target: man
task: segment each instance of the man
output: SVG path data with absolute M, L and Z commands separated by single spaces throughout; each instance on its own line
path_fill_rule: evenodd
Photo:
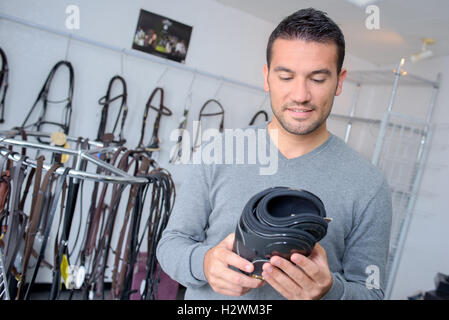
M 299 11 L 284 19 L 270 36 L 267 49 L 267 63 L 263 70 L 265 91 L 269 90 L 274 117 L 266 127 L 268 143 L 274 143 L 278 152 L 278 169 L 275 175 L 259 175 L 255 165 L 197 165 L 192 167 L 183 183 L 170 220 L 158 247 L 157 256 L 163 269 L 174 279 L 187 287 L 185 299 L 382 299 L 386 276 L 385 271 L 388 253 L 392 211 L 389 187 L 381 172 L 347 146 L 342 140 L 327 131 L 326 122 L 335 97 L 341 93 L 347 70 L 342 69 L 345 51 L 344 37 L 337 25 L 322 12 L 310 8 Z M 289 260 L 275 255 L 263 267 L 263 281 L 248 276 L 238 271 L 253 272 L 253 264 L 232 252 L 235 227 L 244 206 L 251 196 L 264 189 L 272 186 L 284 186 L 311 191 L 323 201 L 328 217 L 332 218 L 327 234 L 307 257 L 294 253 Z

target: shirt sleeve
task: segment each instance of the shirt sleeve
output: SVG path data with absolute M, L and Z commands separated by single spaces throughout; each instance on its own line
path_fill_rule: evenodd
M 342 262 L 343 268 L 343 274 L 338 272 L 332 273 L 333 279 L 332 287 L 322 299 L 327 300 L 348 299 L 353 300 L 376 299 L 383 299 L 386 282 L 386 270 L 389 251 L 390 235 L 392 215 L 392 202 L 390 189 L 385 179 L 375 194 L 368 202 L 367 206 L 358 216 L 353 229 L 346 240 L 346 247 Z
M 205 165 L 185 165 L 187 170 L 186 174 L 176 198 L 174 206 L 166 228 L 163 233 L 157 247 L 156 256 L 163 270 L 173 279 L 186 287 L 199 287 L 207 283 L 203 268 L 203 264 L 205 253 L 213 246 L 204 244 L 206 230 L 211 209 L 207 175 L 205 171 Z

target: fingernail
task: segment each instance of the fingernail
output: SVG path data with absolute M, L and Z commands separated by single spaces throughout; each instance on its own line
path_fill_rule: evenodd
M 278 266 L 280 265 L 280 261 L 279 258 L 275 257 L 274 256 L 271 260 L 271 262 L 273 265 Z
M 297 254 L 293 254 L 291 257 L 291 261 L 295 263 L 298 263 L 300 259 L 299 255 Z
M 266 264 L 263 266 L 263 270 L 268 273 L 271 273 L 272 271 L 272 266 L 271 268 L 270 264 L 266 263 L 268 264 Z
M 252 270 L 252 266 L 251 265 L 247 265 L 246 267 L 245 265 L 245 269 L 247 272 L 251 272 Z

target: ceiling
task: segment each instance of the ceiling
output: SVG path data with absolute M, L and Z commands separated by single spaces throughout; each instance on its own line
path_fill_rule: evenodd
M 410 57 L 411 54 L 421 52 L 422 38 L 433 38 L 436 43 L 428 47 L 433 52 L 435 57 L 449 55 L 449 0 L 380 0 L 374 3 L 379 9 L 379 30 L 370 30 L 365 26 L 365 22 L 369 17 L 371 13 L 365 13 L 366 6 L 357 6 L 346 0 L 214 0 L 228 6 L 232 7 L 268 21 L 276 25 L 285 17 L 299 9 L 311 7 L 324 11 L 339 25 L 345 36 L 347 52 L 378 65 L 389 64 L 396 64 L 401 57 Z

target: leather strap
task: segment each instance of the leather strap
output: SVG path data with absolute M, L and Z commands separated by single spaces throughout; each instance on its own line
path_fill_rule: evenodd
M 93 217 L 91 227 L 88 234 L 87 245 L 86 243 L 87 250 L 86 252 L 88 256 L 92 253 L 95 247 L 96 239 L 100 225 L 100 222 L 105 209 L 105 204 L 104 206 L 106 194 L 109 184 L 104 182 L 102 191 L 100 195 L 100 198 L 96 207 Z M 124 148 L 119 148 L 114 154 L 112 160 L 112 164 L 114 164 L 117 158 L 120 154 Z
M 7 231 L 2 227 L 6 227 L 6 220 L 8 212 L 8 208 L 7 208 L 9 196 L 11 176 L 10 175 L 10 170 L 4 167 L 6 160 L 12 152 L 8 149 L 1 147 L 3 149 L 7 151 L 6 155 L 0 159 L 0 168 L 1 172 L 0 179 L 0 208 L 1 212 L 0 217 L 2 229 L 0 233 L 0 239 L 2 239 Z M 2 223 L 5 222 L 5 225 Z
M 41 180 L 43 167 L 43 163 L 45 159 L 42 155 L 37 158 L 36 163 L 37 163 L 36 168 L 34 180 L 34 184 L 32 198 L 31 211 L 29 219 L 28 226 L 27 230 L 25 234 L 24 247 L 23 259 L 22 264 L 22 274 L 20 278 L 18 285 L 18 289 L 16 299 L 17 300 L 21 298 L 21 291 L 26 279 L 25 279 L 29 261 L 33 248 L 35 236 L 37 229 L 37 224 L 39 220 L 37 216 L 39 213 L 37 209 L 37 204 L 39 197 L 39 191 L 41 184 Z M 54 172 L 50 172 L 51 175 Z M 48 178 L 46 181 L 48 182 Z
M 261 115 L 263 115 L 265 119 L 265 122 L 268 121 L 268 115 L 266 111 L 262 110 L 259 111 L 254 115 L 250 121 L 249 126 L 250 124 L 250 126 L 254 124 L 256 119 Z
M 100 271 L 102 270 L 102 266 L 100 264 L 104 255 L 108 253 L 106 249 L 105 253 L 105 246 L 103 237 L 105 220 L 107 219 L 106 214 L 107 205 L 104 204 L 109 183 L 104 183 L 100 198 L 96 207 L 90 220 L 87 236 L 84 242 L 83 257 L 81 263 L 84 267 L 86 259 L 93 256 L 92 264 L 85 280 L 84 287 L 85 296 L 87 297 L 87 290 L 91 289 L 100 278 L 102 279 L 103 275 Z M 125 148 L 120 146 L 114 154 L 110 163 L 114 165 L 119 156 Z
M 74 71 L 71 63 L 67 61 L 59 61 L 51 70 L 38 96 L 26 117 L 25 118 L 21 126 L 23 128 L 33 127 L 37 131 L 41 131 L 42 126 L 47 125 L 52 125 L 61 129 L 67 135 L 69 132 L 72 109 L 72 105 L 74 86 Z M 67 67 L 69 72 L 69 81 L 68 98 L 58 101 L 54 101 L 48 100 L 48 96 L 52 81 L 56 72 L 61 66 Z M 47 107 L 49 103 L 62 103 L 65 102 L 63 113 L 63 117 L 64 121 L 60 123 L 46 120 Z M 27 125 L 28 120 L 40 101 L 42 102 L 42 108 L 37 121 Z M 39 137 L 36 139 L 42 143 L 46 142 Z
M 118 138 L 117 144 L 122 145 L 126 143 L 126 141 L 123 136 L 123 130 L 128 111 L 127 100 L 127 88 L 125 80 L 121 76 L 117 75 L 110 80 L 107 90 L 106 95 L 99 99 L 98 103 L 103 106 L 101 114 L 101 119 L 97 135 L 97 141 L 103 141 L 103 137 L 105 133 L 108 115 L 109 109 L 109 104 L 116 100 L 121 99 L 119 111 L 112 131 L 112 135 L 114 136 L 121 114 L 122 116 L 121 123 Z M 111 97 L 111 93 L 114 82 L 119 82 L 122 86 L 122 93 L 114 97 Z
M 92 240 L 91 238 L 94 236 L 96 237 L 96 233 L 94 233 L 92 228 L 97 228 L 96 225 L 98 223 L 97 204 L 98 191 L 100 183 L 97 181 L 95 181 L 93 190 L 91 196 L 91 202 L 88 213 L 87 222 L 82 243 L 80 254 L 80 264 L 85 267 L 86 263 L 86 259 L 91 255 L 93 249 Z M 100 155 L 100 159 L 108 163 L 112 160 L 107 155 L 103 153 Z M 106 134 L 103 138 L 103 146 L 107 147 L 112 140 L 105 140 Z M 98 174 L 105 170 L 99 166 L 97 166 L 96 173 Z M 100 199 L 101 206 L 104 200 Z
M 200 111 L 198 119 L 201 125 L 202 118 L 205 117 L 216 116 L 221 115 L 221 121 L 219 127 L 219 132 L 223 132 L 224 126 L 224 112 L 225 112 L 223 107 L 219 101 L 215 99 L 210 99 L 205 102 L 200 110 Z M 216 103 L 219 107 L 221 111 L 217 112 L 212 112 L 206 113 L 204 112 L 206 108 L 210 103 Z M 198 148 L 199 148 L 198 142 L 200 127 L 202 126 L 198 126 L 197 129 L 195 136 L 195 141 L 193 146 L 192 149 L 193 153 Z
M 25 166 L 22 164 L 26 157 L 22 156 L 15 166 L 10 169 L 12 176 L 11 182 L 12 184 L 10 201 L 11 205 L 11 211 L 8 212 L 6 227 L 6 242 L 1 241 L 1 245 L 5 247 L 5 263 L 4 261 L 5 273 L 9 278 L 8 282 L 12 283 L 13 279 L 12 276 L 14 276 L 18 282 L 20 279 L 20 275 L 15 264 L 17 256 L 21 254 L 19 251 L 21 246 L 28 220 L 27 216 L 23 211 L 19 209 L 20 195 L 22 184 L 25 178 Z
M 150 158 L 152 152 L 160 150 L 160 145 L 159 147 L 160 140 L 158 134 L 160 122 L 162 115 L 168 116 L 172 116 L 172 111 L 164 105 L 164 92 L 163 88 L 157 87 L 153 91 L 148 100 L 146 104 L 142 125 L 141 134 L 137 149 L 141 149 L 146 150 Z M 154 124 L 152 136 L 151 140 L 148 146 L 144 146 L 143 143 L 145 132 L 146 123 L 149 111 L 150 108 L 157 111 L 157 113 Z M 156 96 L 157 92 L 160 92 L 160 99 L 159 108 L 154 107 L 151 103 L 155 96 Z
M 9 69 L 6 55 L 4 51 L 0 47 L 0 56 L 2 63 L 2 67 L 0 71 L 0 123 L 4 123 L 5 105 L 5 99 L 7 91 L 9 85 L 8 81 Z
M 124 261 L 122 271 L 120 274 L 120 278 L 122 285 L 120 296 L 120 300 L 128 300 L 132 293 L 131 288 L 131 283 L 134 270 L 134 266 L 136 262 L 139 248 L 138 249 L 137 242 L 138 236 L 140 223 L 143 207 L 143 203 L 142 199 L 144 194 L 145 185 L 138 185 L 136 195 L 134 202 L 128 233 L 126 245 L 124 255 Z
M 178 138 L 176 143 L 174 152 L 173 153 L 170 158 L 169 163 L 175 163 L 181 159 L 183 151 L 182 148 L 182 144 L 183 134 L 185 129 L 187 125 L 188 116 L 192 101 L 192 96 L 191 91 L 187 96 L 184 109 L 178 128 Z
M 30 296 L 31 290 L 30 290 L 34 283 L 38 272 L 40 267 L 41 261 L 43 260 L 48 239 L 50 233 L 53 220 L 57 207 L 58 201 L 62 191 L 66 186 L 66 177 L 70 169 L 66 167 L 63 173 L 58 179 L 58 183 L 56 187 L 55 193 L 52 199 L 49 213 L 49 217 L 48 222 L 46 225 L 45 231 L 41 247 L 31 279 L 30 283 L 25 294 L 24 300 L 28 300 Z M 59 167 L 62 165 L 58 163 L 54 165 Z M 61 205 L 63 206 L 63 202 Z
M 169 172 L 163 169 L 154 169 L 150 175 L 150 180 L 157 187 L 153 189 L 153 194 L 149 217 L 146 225 L 148 229 L 147 246 L 148 250 L 146 268 L 145 284 L 144 289 L 140 297 L 145 300 L 159 299 L 157 295 L 160 273 L 160 269 L 157 271 L 156 249 L 163 232 L 168 222 L 173 206 L 176 195 L 174 182 Z
M 117 299 L 120 295 L 120 289 L 122 285 L 118 284 L 119 280 L 118 271 L 121 258 L 121 252 L 123 248 L 123 244 L 124 238 L 126 231 L 126 226 L 128 223 L 130 213 L 132 206 L 132 200 L 135 195 L 136 186 L 131 186 L 125 213 L 124 219 L 115 251 L 113 251 L 115 255 L 112 272 L 112 276 L 110 296 L 111 299 Z M 132 157 L 133 151 L 129 150 L 128 152 L 124 154 L 119 163 L 119 167 L 127 173 L 133 162 L 135 162 L 136 158 Z M 131 156 L 133 160 L 130 162 L 128 161 Z
M 115 257 L 112 281 L 111 293 L 113 299 L 122 298 L 127 294 L 123 293 L 130 290 L 130 284 L 125 283 L 126 278 L 129 273 L 133 271 L 133 267 L 132 260 L 135 256 L 130 252 L 134 252 L 135 248 L 134 244 L 138 227 L 132 223 L 133 221 L 140 220 L 140 213 L 139 209 L 142 204 L 143 198 L 139 197 L 142 185 L 133 185 L 131 187 L 124 219 L 120 233 L 119 238 L 115 252 Z M 135 175 L 144 175 L 147 173 L 151 163 L 146 156 L 134 154 L 134 160 L 141 159 L 141 164 Z M 124 250 L 124 254 L 122 259 L 121 255 L 123 248 Z M 122 260 L 121 267 L 119 267 L 120 258 Z M 127 234 L 126 242 L 125 239 L 125 234 Z
M 70 264 L 68 248 L 68 243 L 71 227 L 76 205 L 80 183 L 79 179 L 69 178 L 69 183 L 67 203 L 66 202 L 65 211 L 61 205 L 60 221 L 59 225 L 64 214 L 64 222 L 61 236 L 59 239 L 59 226 L 58 228 L 58 232 L 55 239 L 54 252 L 54 257 L 53 280 L 49 299 L 53 300 L 58 298 L 59 296 L 60 281 L 61 275 L 60 265 L 65 253 Z M 72 168 L 76 169 L 76 162 L 81 160 L 79 170 L 85 171 L 87 165 L 87 161 L 83 159 L 76 159 L 75 157 Z M 88 148 L 88 141 L 82 138 L 78 139 L 77 146 L 83 149 Z M 65 195 L 63 192 L 62 203 L 64 203 Z
M 20 194 L 25 175 L 25 170 L 23 165 L 24 157 L 22 157 L 12 169 L 12 177 L 11 200 L 10 198 L 11 206 L 11 211 L 9 212 L 9 216 L 7 220 L 7 228 L 4 255 L 5 256 L 4 263 L 6 274 L 10 274 L 13 267 L 14 261 L 19 249 L 21 240 L 24 234 L 27 221 L 27 216 L 18 209 L 20 198 Z

